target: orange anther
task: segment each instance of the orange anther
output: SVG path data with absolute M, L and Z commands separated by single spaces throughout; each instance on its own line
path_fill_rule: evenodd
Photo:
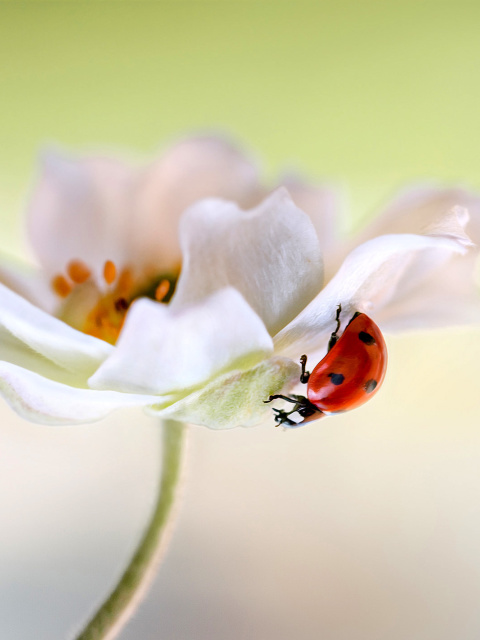
M 91 274 L 90 270 L 85 263 L 79 260 L 72 260 L 67 267 L 67 272 L 69 276 L 74 283 L 80 284 L 84 282 L 89 278 Z
M 63 275 L 59 274 L 52 279 L 51 284 L 52 288 L 57 295 L 63 298 L 65 298 L 69 295 L 72 290 L 72 285 Z
M 155 292 L 155 299 L 158 301 L 162 301 L 168 293 L 170 288 L 170 283 L 167 279 L 163 279 L 158 285 Z
M 116 272 L 117 272 L 115 264 L 110 260 L 107 260 L 104 265 L 104 269 L 103 273 L 105 281 L 106 281 L 108 285 L 113 283 L 116 277 Z

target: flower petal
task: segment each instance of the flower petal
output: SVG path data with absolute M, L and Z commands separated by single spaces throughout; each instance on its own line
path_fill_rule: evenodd
M 341 191 L 332 187 L 312 185 L 304 182 L 296 177 L 287 176 L 281 180 L 281 184 L 286 187 L 296 206 L 309 215 L 317 234 L 324 259 L 326 268 L 331 264 L 331 254 L 336 257 L 339 247 L 340 237 L 344 220 Z
M 454 214 L 457 218 L 457 223 L 453 222 L 452 215 L 448 214 L 444 228 L 438 223 L 434 229 L 435 235 L 394 234 L 382 236 L 365 242 L 348 255 L 337 274 L 324 289 L 304 310 L 295 320 L 275 337 L 276 351 L 297 356 L 300 352 L 316 350 L 322 346 L 333 329 L 335 310 L 338 304 L 342 305 L 343 319 L 348 321 L 355 311 L 364 311 L 375 318 L 380 317 L 380 310 L 393 303 L 396 299 L 407 295 L 427 278 L 431 277 L 437 269 L 441 269 L 454 253 L 465 253 L 469 242 L 463 231 L 462 224 L 467 218 L 465 210 L 459 208 Z
M 190 208 L 182 217 L 180 230 L 184 263 L 172 305 L 182 305 L 198 301 L 218 289 L 230 285 L 239 290 L 247 301 L 263 320 L 270 332 L 274 334 L 301 310 L 321 288 L 323 272 L 321 252 L 315 230 L 307 215 L 296 207 L 285 189 L 281 187 L 257 207 L 247 212 L 239 209 L 234 203 L 211 199 L 200 202 Z
M 32 349 L 26 344 L 5 330 L 0 330 L 0 360 L 11 363 L 28 370 L 37 373 L 46 378 L 64 383 L 75 387 L 84 388 L 87 386 L 87 377 L 83 371 L 68 370 L 53 362 Z
M 47 379 L 40 375 L 22 368 L 11 363 L 0 361 L 0 394 L 18 414 L 27 419 L 41 424 L 60 425 L 84 423 L 98 421 L 117 408 L 142 406 L 160 401 L 158 397 L 119 393 L 114 391 L 98 391 L 87 389 L 80 389 Z
M 421 185 L 414 188 L 409 188 L 402 191 L 384 208 L 383 213 L 366 226 L 355 238 L 356 243 L 361 243 L 376 236 L 394 233 L 421 233 L 438 218 L 446 213 L 456 206 L 464 207 L 470 211 L 471 219 L 468 229 L 469 235 L 476 244 L 480 244 L 480 196 L 472 191 L 460 188 L 443 188 L 433 185 Z
M 207 197 L 219 197 L 236 201 L 242 206 L 250 206 L 261 197 L 257 171 L 253 164 L 235 147 L 227 141 L 220 138 L 204 136 L 185 139 L 173 147 L 162 157 L 146 169 L 140 180 L 135 203 L 136 225 L 132 230 L 135 256 L 160 273 L 179 266 L 181 257 L 178 235 L 179 218 L 185 209 L 197 200 Z
M 205 426 L 215 429 L 225 429 L 241 426 L 253 426 L 264 420 L 271 411 L 271 407 L 263 402 L 270 396 L 297 382 L 299 378 L 300 367 L 288 358 L 273 357 L 246 371 L 233 371 L 217 378 L 208 385 L 163 409 L 161 405 L 146 407 L 146 413 Z
M 2 254 L 0 264 L 0 282 L 36 306 L 49 313 L 53 313 L 57 305 L 57 300 L 43 272 L 36 268 L 26 264 L 22 264 Z
M 69 326 L 33 305 L 0 283 L 0 339 L 5 339 L 5 336 L 11 335 L 20 343 L 66 370 L 73 372 L 77 375 L 87 377 L 93 373 L 113 349 L 111 345 L 75 330 Z
M 146 299 L 141 299 L 132 305 L 115 350 L 88 382 L 95 389 L 114 389 L 120 391 L 150 393 L 162 393 L 179 391 L 205 382 L 213 376 L 233 368 L 247 368 L 273 352 L 272 340 L 262 322 L 237 291 L 229 288 L 217 292 L 196 305 L 177 309 Z
M 402 295 L 397 295 L 393 301 L 380 311 L 377 318 L 382 327 L 382 331 L 391 332 L 440 327 L 450 327 L 468 324 L 480 324 L 480 289 L 474 278 L 477 256 L 473 252 L 467 256 L 454 256 L 427 278 Z
M 126 242 L 129 237 L 128 214 L 130 210 L 133 173 L 127 165 L 117 160 L 95 157 L 76 160 L 52 152 L 44 156 L 40 179 L 34 189 L 27 212 L 28 233 L 31 244 L 42 266 L 50 276 L 64 271 L 67 263 L 73 259 L 81 259 L 100 277 L 104 262 L 108 259 L 121 263 L 125 262 Z

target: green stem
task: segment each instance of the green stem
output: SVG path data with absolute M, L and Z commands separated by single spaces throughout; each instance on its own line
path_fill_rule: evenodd
M 162 470 L 158 496 L 150 522 L 136 551 L 116 586 L 91 619 L 80 634 L 76 636 L 76 640 L 110 640 L 116 638 L 137 608 L 155 576 L 156 570 L 164 549 L 166 536 L 180 476 L 182 447 L 184 440 L 185 428 L 183 424 L 172 421 L 165 421 L 163 425 L 163 441 Z

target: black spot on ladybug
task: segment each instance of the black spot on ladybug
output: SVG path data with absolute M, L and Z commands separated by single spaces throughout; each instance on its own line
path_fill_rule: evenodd
M 366 393 L 370 393 L 375 389 L 377 385 L 377 381 L 373 379 L 369 379 L 364 385 L 364 388 L 366 392 Z
M 344 381 L 344 379 L 345 379 L 343 374 L 335 373 L 330 373 L 329 372 L 328 377 L 330 377 L 333 384 L 339 386 L 337 385 L 341 385 Z
M 375 340 L 373 336 L 366 332 L 362 331 L 358 334 L 360 340 L 369 346 L 375 344 Z

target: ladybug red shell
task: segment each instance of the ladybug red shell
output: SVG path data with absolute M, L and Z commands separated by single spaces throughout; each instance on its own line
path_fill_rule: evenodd
M 353 409 L 361 405 L 375 395 L 384 379 L 387 363 L 387 351 L 385 341 L 379 328 L 367 315 L 360 313 L 354 317 L 338 340 L 323 359 L 315 367 L 308 378 L 307 397 L 312 404 L 323 412 L 339 412 Z
M 270 396 L 266 403 L 278 398 L 295 404 L 290 412 L 274 409 L 276 423 L 292 427 L 321 418 L 326 414 L 340 413 L 358 407 L 375 395 L 384 380 L 387 363 L 387 351 L 385 341 L 379 327 L 365 314 L 356 312 L 339 339 L 337 335 L 340 325 L 341 306 L 339 305 L 336 317 L 337 327 L 330 339 L 328 353 L 315 367 L 311 373 L 305 372 L 306 356 L 301 357 L 302 373 L 300 381 L 307 384 L 307 397 L 298 395 L 286 396 L 280 395 Z M 302 419 L 299 423 L 288 416 L 295 413 Z

